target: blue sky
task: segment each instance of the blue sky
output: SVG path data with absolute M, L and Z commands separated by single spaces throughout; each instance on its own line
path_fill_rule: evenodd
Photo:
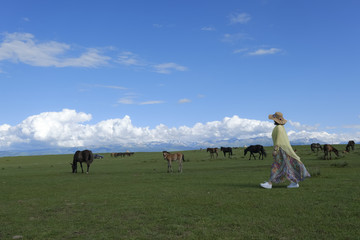
M 360 112 L 357 107 L 360 75 L 360 30 L 359 1 L 255 1 L 147 1 L 143 0 L 115 1 L 36 1 L 6 0 L 1 2 L 0 13 L 0 80 L 1 84 L 0 107 L 2 112 L 0 122 L 0 150 L 10 149 L 21 143 L 32 145 L 70 146 L 103 145 L 113 143 L 109 136 L 116 139 L 118 144 L 141 142 L 146 145 L 151 142 L 179 141 L 191 145 L 191 141 L 198 141 L 208 145 L 213 139 L 246 138 L 269 136 L 273 126 L 266 116 L 280 110 L 289 121 L 286 126 L 293 140 L 301 138 L 316 138 L 324 142 L 330 141 L 334 143 L 351 139 L 360 140 Z M 90 141 L 85 140 L 84 132 L 91 128 Z

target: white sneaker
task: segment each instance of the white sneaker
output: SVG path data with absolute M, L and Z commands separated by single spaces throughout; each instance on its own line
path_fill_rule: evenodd
M 269 182 L 263 182 L 265 183 L 261 183 L 260 186 L 266 189 L 271 189 L 272 188 L 272 184 L 267 183 Z
M 287 186 L 287 188 L 299 188 L 299 184 L 294 182 L 291 182 L 290 185 Z

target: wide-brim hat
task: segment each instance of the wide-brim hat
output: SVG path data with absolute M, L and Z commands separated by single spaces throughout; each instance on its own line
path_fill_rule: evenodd
M 269 115 L 269 119 L 273 120 L 278 123 L 278 124 L 283 125 L 288 121 L 286 120 L 285 120 L 282 113 L 280 112 L 276 112 L 275 114 L 271 114 Z

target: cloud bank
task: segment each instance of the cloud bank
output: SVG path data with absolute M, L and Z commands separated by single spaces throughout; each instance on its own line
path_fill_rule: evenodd
M 64 109 L 59 112 L 46 112 L 36 115 L 28 117 L 19 124 L 15 126 L 11 126 L 7 124 L 0 125 L 0 151 L 29 148 L 68 148 L 75 147 L 80 148 L 93 147 L 120 146 L 132 149 L 141 147 L 143 149 L 149 148 L 155 144 L 158 146 L 180 146 L 191 149 L 199 147 L 219 146 L 216 144 L 225 143 L 234 147 L 239 143 L 252 143 L 254 139 L 271 144 L 271 133 L 274 126 L 272 122 L 241 118 L 235 115 L 231 117 L 226 117 L 222 120 L 203 123 L 198 123 L 193 126 L 183 126 L 176 128 L 170 128 L 163 124 L 160 124 L 154 128 L 133 126 L 130 117 L 126 115 L 122 118 L 104 120 L 95 124 L 87 124 L 92 118 L 91 114 L 80 112 L 68 109 Z M 289 140 L 296 143 L 306 143 L 315 139 L 321 142 L 336 143 L 345 142 L 349 140 L 349 136 L 343 136 L 324 132 L 314 131 L 306 127 L 299 131 L 295 130 L 288 130 Z M 289 121 L 290 127 L 293 125 L 297 128 L 300 128 L 299 123 Z

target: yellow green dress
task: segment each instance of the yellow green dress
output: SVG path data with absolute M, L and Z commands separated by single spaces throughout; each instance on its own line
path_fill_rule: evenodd
M 285 129 L 283 125 L 278 125 L 273 129 L 272 136 L 274 146 L 274 150 L 273 155 L 274 161 L 271 167 L 271 173 L 269 181 L 273 183 L 279 183 L 283 182 L 287 179 L 293 182 L 298 182 L 303 181 L 306 177 L 310 177 L 310 175 L 301 161 L 299 156 L 296 154 L 291 146 L 287 135 Z

